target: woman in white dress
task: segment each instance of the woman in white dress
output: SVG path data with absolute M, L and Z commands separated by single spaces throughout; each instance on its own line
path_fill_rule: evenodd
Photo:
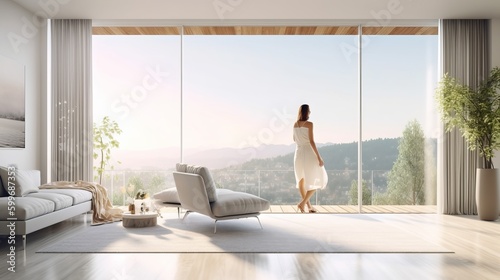
M 313 130 L 313 123 L 308 121 L 310 113 L 309 105 L 304 104 L 300 106 L 298 113 L 297 121 L 294 125 L 293 132 L 293 139 L 296 144 L 296 148 L 294 158 L 294 168 L 296 181 L 302 200 L 298 203 L 297 207 L 303 214 L 305 211 L 304 207 L 307 206 L 309 213 L 315 213 L 318 211 L 310 204 L 310 199 L 317 189 L 323 189 L 326 185 L 328 180 L 323 161 L 318 151 L 314 141 Z

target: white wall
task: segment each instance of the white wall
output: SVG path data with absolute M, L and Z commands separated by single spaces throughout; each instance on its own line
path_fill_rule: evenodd
M 227 20 L 250 20 L 265 21 L 269 19 L 282 20 L 307 20 L 311 19 L 332 20 L 363 20 L 374 21 L 383 25 L 388 21 L 400 19 L 432 19 L 445 18 L 449 19 L 468 18 L 499 18 L 500 12 L 500 1 L 490 0 L 379 0 L 167 0 L 49 0 L 13 0 L 36 12 L 43 10 L 53 18 L 80 18 L 105 19 L 129 19 L 214 20 L 222 24 Z
M 496 66 L 500 67 L 500 19 L 492 19 L 491 22 L 490 36 L 491 40 L 490 45 L 491 43 L 491 67 L 495 67 Z M 500 168 L 500 151 L 496 151 L 496 155 L 494 159 L 493 158 L 494 165 L 496 168 Z
M 0 55 L 11 59 L 25 65 L 25 145 L 25 149 L 10 149 L 0 148 L 0 166 L 15 164 L 21 169 L 42 169 L 41 157 L 42 153 L 40 138 L 41 138 L 41 103 L 44 102 L 41 98 L 41 89 L 40 66 L 41 56 L 40 29 L 34 25 L 39 23 L 33 19 L 32 14 L 12 1 L 0 1 Z M 2 102 L 0 99 L 0 107 Z

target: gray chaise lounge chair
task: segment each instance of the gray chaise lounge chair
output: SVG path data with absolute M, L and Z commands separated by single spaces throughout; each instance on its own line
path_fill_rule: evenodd
M 226 220 L 253 217 L 257 218 L 262 229 L 259 218 L 260 212 L 269 209 L 270 203 L 266 200 L 251 194 L 223 189 L 216 189 L 209 170 L 205 167 L 182 164 L 177 164 L 177 171 L 173 172 L 175 183 L 182 208 L 187 210 L 183 218 L 184 221 L 191 212 L 199 213 L 210 217 L 215 220 L 214 227 L 214 233 L 216 233 L 216 225 L 218 220 Z

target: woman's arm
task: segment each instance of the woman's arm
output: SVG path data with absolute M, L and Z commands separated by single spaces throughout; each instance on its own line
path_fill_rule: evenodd
M 309 122 L 310 126 L 309 127 L 309 137 L 311 146 L 317 157 L 319 162 L 319 166 L 323 166 L 324 164 L 324 163 L 319 153 L 315 144 L 314 138 L 313 127 L 313 123 L 311 122 Z

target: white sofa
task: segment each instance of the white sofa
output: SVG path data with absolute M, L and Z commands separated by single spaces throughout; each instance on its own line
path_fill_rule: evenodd
M 254 217 L 259 221 L 259 225 L 262 226 L 258 217 L 261 211 L 269 209 L 270 205 L 269 201 L 254 195 L 242 192 L 232 191 L 228 189 L 217 189 L 209 171 L 206 167 L 183 164 L 177 164 L 176 170 L 173 174 L 179 201 L 182 208 L 187 210 L 183 218 L 184 221 L 188 215 L 193 212 L 199 213 L 210 217 L 215 220 L 214 227 L 214 234 L 216 230 L 217 221 L 224 220 Z M 172 204 L 172 201 L 164 201 L 164 202 Z
M 38 189 L 41 183 L 40 170 L 19 170 L 9 167 L 0 167 L 0 236 L 7 236 L 22 235 L 23 241 L 23 248 L 26 249 L 26 235 L 46 227 L 60 222 L 78 215 L 91 211 L 92 203 L 92 193 L 86 190 L 72 189 Z

